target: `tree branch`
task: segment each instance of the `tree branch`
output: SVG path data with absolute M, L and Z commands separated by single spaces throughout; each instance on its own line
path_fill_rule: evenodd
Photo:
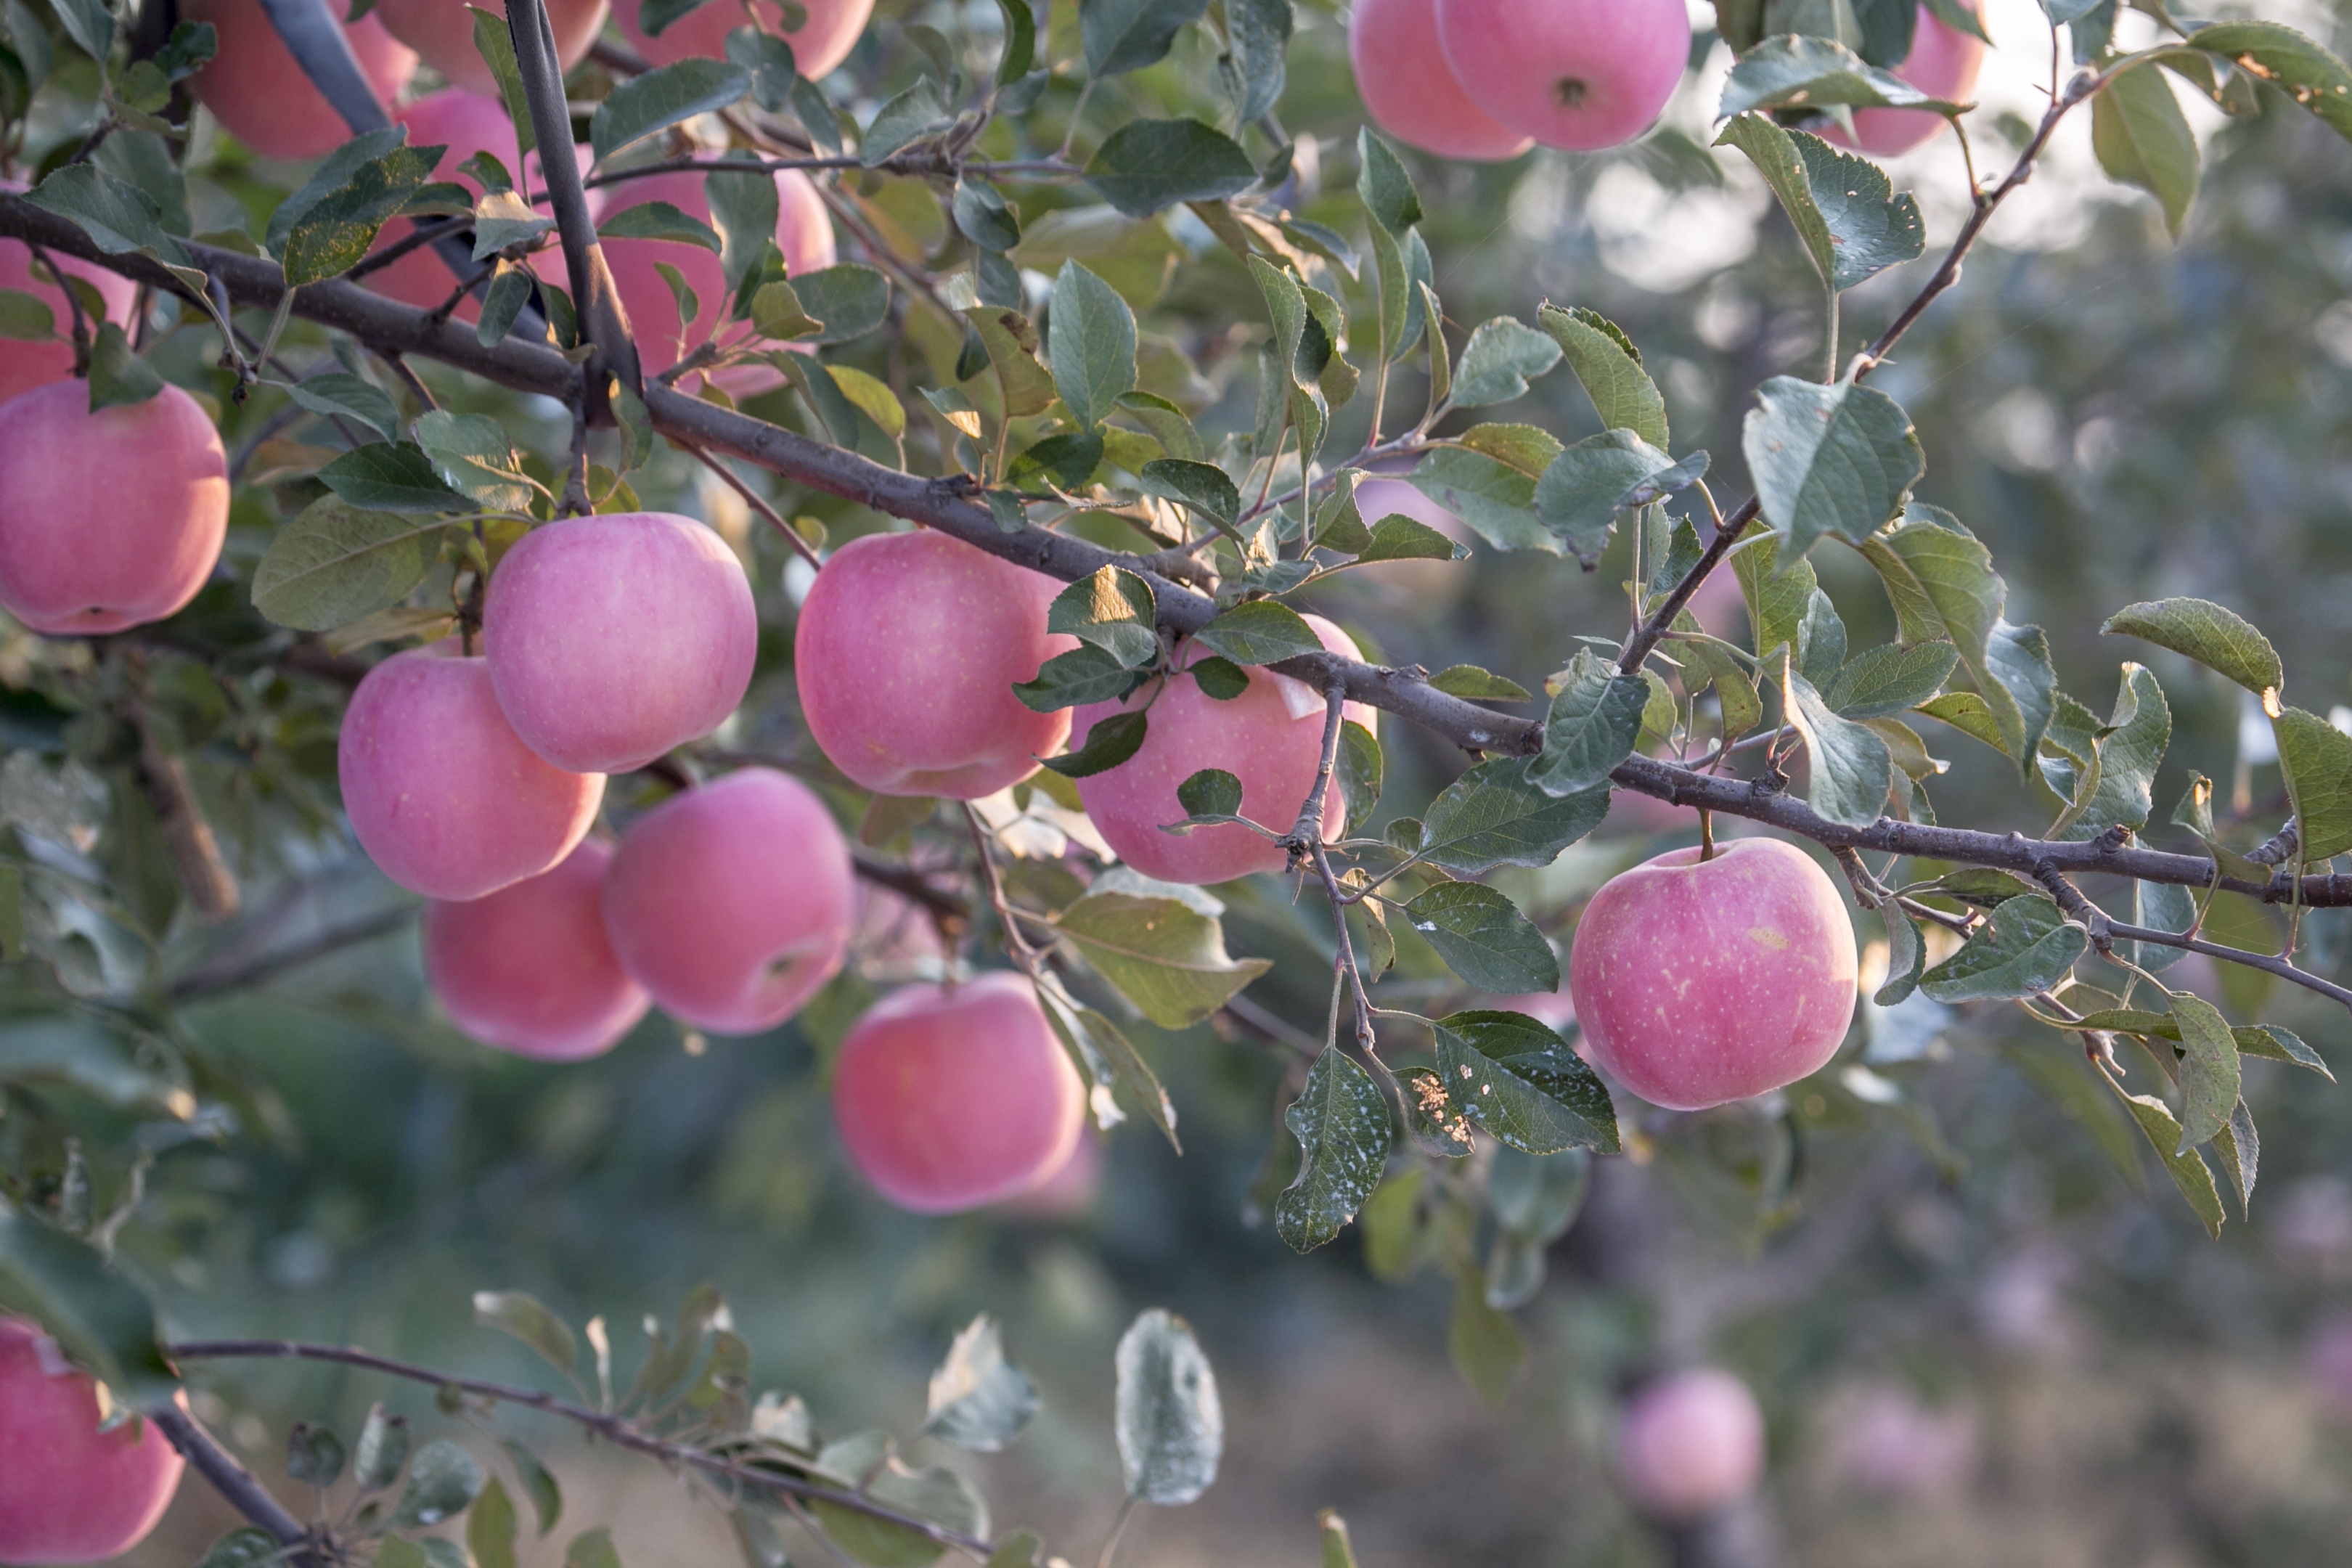
M 935 1542 L 984 1560 L 990 1552 L 988 1543 L 924 1519 L 899 1511 L 847 1489 L 827 1486 L 650 1435 L 627 1419 L 537 1391 L 464 1377 L 352 1348 L 287 1341 L 226 1340 L 168 1344 L 163 1349 L 173 1360 L 293 1359 L 352 1366 L 541 1412 L 589 1429 L 616 1447 L 744 1485 L 761 1488 L 791 1499 L 814 1500 L 911 1531 Z M 224 1454 L 218 1457 L 241 1476 L 242 1468 Z M 298 1524 L 295 1539 L 304 1538 Z
M 173 1405 L 144 1415 L 226 1501 L 286 1549 L 291 1568 L 322 1568 L 310 1532 L 235 1458 L 220 1447 L 190 1415 Z

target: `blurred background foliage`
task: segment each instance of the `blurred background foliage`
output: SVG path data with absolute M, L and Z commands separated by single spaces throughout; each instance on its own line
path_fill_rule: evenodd
M 184 990 L 146 1036 L 99 1041 L 70 1021 L 0 1029 L 0 1170 L 56 1182 L 77 1139 L 104 1206 L 142 1170 L 145 1194 L 121 1244 L 183 1333 L 299 1336 L 529 1380 L 522 1353 L 470 1326 L 473 1289 L 524 1288 L 576 1321 L 605 1314 L 628 1364 L 639 1318 L 713 1280 L 756 1353 L 755 1384 L 803 1392 L 828 1430 L 915 1420 L 923 1371 L 974 1311 L 992 1311 L 1047 1393 L 1046 1416 L 1012 1455 L 982 1462 L 1001 1524 L 1035 1522 L 1063 1552 L 1090 1551 L 1115 1497 L 1106 1366 L 1118 1326 L 1147 1302 L 1188 1315 L 1224 1378 L 1232 1446 L 1223 1480 L 1198 1507 L 1139 1524 L 1131 1562 L 1310 1563 L 1317 1507 L 1339 1508 L 1366 1564 L 1640 1564 L 1662 1550 L 1614 1496 L 1601 1456 L 1614 1395 L 1647 1368 L 1706 1356 L 1750 1379 L 1772 1421 L 1769 1523 L 1790 1563 L 2322 1564 L 2352 1539 L 2352 1099 L 2272 1063 L 2247 1075 L 2266 1148 L 2252 1219 L 2210 1243 L 2065 1041 L 2003 1009 L 1864 1017 L 1867 1053 L 1765 1102 L 1642 1121 L 1633 1157 L 1597 1162 L 1591 1198 L 1517 1323 L 1528 1353 L 1497 1411 L 1449 1368 L 1450 1279 L 1375 1279 L 1363 1228 L 1306 1259 L 1279 1245 L 1252 1203 L 1290 1058 L 1252 1038 L 1137 1030 L 1182 1115 L 1183 1157 L 1136 1121 L 1101 1140 L 1102 1179 L 1062 1211 L 923 1221 L 892 1212 L 847 1173 L 823 1099 L 828 1048 L 867 990 L 905 973 L 921 936 L 889 938 L 804 1017 L 765 1039 L 700 1042 L 656 1016 L 604 1060 L 542 1067 L 474 1047 L 438 1018 L 419 978 L 414 929 L 331 815 L 332 703 L 300 681 L 154 653 L 150 697 L 186 737 L 257 911 L 225 940 L 172 921 L 174 890 L 132 879 L 151 825 L 75 796 L 59 756 L 101 761 L 119 736 L 44 700 L 47 655 L 20 637 L 0 649 L 10 819 L 79 845 L 115 871 L 124 928 L 158 931 Z M 2177 716 L 2158 817 L 2193 769 L 2222 781 L 2251 846 L 2281 817 L 2276 769 L 2242 746 L 2235 689 L 2169 656 L 2101 640 L 2099 621 L 2128 601 L 2191 592 L 2240 608 L 2276 642 L 2304 706 L 2352 703 L 2352 151 L 2277 101 L 2256 121 L 2204 117 L 2205 192 L 2177 247 L 2148 201 L 2098 181 L 2075 122 L 2022 214 L 2006 216 L 1878 384 L 1915 416 L 1929 457 L 1921 499 L 1952 510 L 1991 545 L 2017 619 L 2047 626 L 2066 688 L 2104 711 L 2123 656 L 2152 663 Z M 1440 293 L 1460 323 L 1554 301 L 1599 308 L 1643 346 L 1684 447 L 1705 447 L 1738 496 L 1738 421 L 1757 381 L 1818 363 L 1821 324 L 1808 263 L 1741 159 L 1706 149 L 1720 48 L 1656 133 L 1617 153 L 1479 167 L 1417 161 Z M 1020 193 L 1035 272 L 1076 253 L 1144 306 L 1147 381 L 1228 429 L 1249 424 L 1258 330 L 1239 264 L 1186 220 L 1102 226 L 1076 188 Z M 1533 688 L 1582 634 L 1622 631 L 1623 544 L 1594 573 L 1528 554 L 1358 575 L 1320 603 L 1391 662 L 1480 663 Z M 1354 100 L 1339 14 L 1303 4 L 1281 120 L 1301 141 L 1301 209 L 1354 235 Z M 718 521 L 756 562 L 770 637 L 739 751 L 815 758 L 792 711 L 789 557 L 674 452 L 637 480 L 642 496 Z M 234 1365 L 200 1372 L 204 1405 L 268 1468 L 289 1419 L 355 1421 L 380 1396 L 429 1422 L 430 1394 L 331 1372 Z M 614 1521 L 632 1567 L 729 1551 L 721 1527 L 657 1475 L 623 1479 L 551 1435 L 546 1452 L 574 1476 L 573 1521 Z M 1317 1033 L 1328 971 L 1326 916 L 1272 884 L 1229 889 L 1231 949 L 1277 960 L 1252 999 Z M 1580 900 L 1616 868 L 1692 833 L 1623 802 L 1603 833 L 1520 885 L 1564 943 Z M 850 67 L 863 117 L 919 63 L 894 20 L 991 36 L 994 5 L 887 0 Z M 1941 731 L 1943 821 L 2033 831 L 2048 819 L 1992 753 Z M 1949 138 L 1897 168 L 1930 211 L 1930 255 L 1849 299 L 1850 346 L 1917 288 L 1965 197 Z M 1465 761 L 1391 724 L 1388 812 L 1414 812 Z M 426 370 L 447 405 L 493 408 L 543 461 L 561 451 L 557 411 Z M 2303 994 L 2263 995 L 2233 978 L 2238 1016 L 2262 1008 L 2344 1066 L 2352 1031 Z M 279 185 L 232 148 L 199 146 L 215 162 L 191 198 L 266 213 Z M 1862 646 L 1893 630 L 1867 570 L 1824 550 L 1822 574 Z M 919 183 L 868 180 L 861 197 L 921 251 L 946 237 Z M 241 587 L 222 584 L 171 630 L 197 653 L 251 635 Z M 852 356 L 908 394 L 953 347 L 915 330 Z M 231 559 L 245 567 L 310 491 L 242 491 Z M 1570 377 L 1498 413 L 1575 439 L 1597 426 Z M 222 1518 L 194 1486 L 139 1563 L 188 1561 Z M 1199 40 L 1170 63 L 1105 86 L 1129 110 L 1181 101 Z M 991 132 L 1005 155 L 1056 146 L 1076 90 L 1058 83 L 1031 120 Z M 2022 81 L 2043 70 L 2040 13 L 2021 0 L 1990 14 Z M 50 935 L 115 982 L 142 967 L 119 927 Z M 232 452 L 300 437 L 266 395 L 227 416 Z M 1979 166 L 2002 166 L 2028 127 L 1997 104 L 1976 116 Z M 52 1014 L 59 984 L 41 962 L 9 965 L 11 1009 Z M 34 153 L 73 138 L 71 70 L 37 104 Z M 881 521 L 823 497 L 779 492 L 840 539 Z M 383 934 L 282 970 L 268 955 L 373 921 Z M 1392 991 L 1441 989 L 1442 970 L 1406 952 Z M 225 390 L 188 332 L 173 378 Z M 2276 14 L 2345 48 L 2334 13 Z M 2311 924 L 2343 979 L 2341 916 Z M 1361 437 L 1363 400 L 1341 415 L 1335 451 Z

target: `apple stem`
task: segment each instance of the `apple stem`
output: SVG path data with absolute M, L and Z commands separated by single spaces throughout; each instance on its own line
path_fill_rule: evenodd
M 1701 839 L 1699 858 L 1701 863 L 1711 860 L 1717 853 L 1712 825 L 1712 812 L 1703 807 L 1698 812 Z

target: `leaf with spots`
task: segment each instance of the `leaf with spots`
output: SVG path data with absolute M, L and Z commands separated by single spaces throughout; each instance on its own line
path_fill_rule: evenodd
M 2085 930 L 2068 921 L 2051 898 L 2034 895 L 2010 898 L 1990 912 L 1987 924 L 1978 929 L 1960 950 L 1923 973 L 1919 988 L 1931 999 L 1944 1003 L 2028 997 L 2050 988 L 2064 977 L 2089 945 Z
M 1355 1216 L 1378 1183 L 1391 1139 L 1390 1108 L 1369 1072 L 1335 1047 L 1327 1047 L 1310 1069 L 1302 1097 L 1286 1110 L 1284 1120 L 1300 1147 L 1301 1162 L 1297 1176 L 1276 1203 L 1276 1233 L 1297 1251 L 1307 1252 L 1330 1242 Z
M 1507 1011 L 1474 1011 L 1454 1014 L 1434 1023 L 1439 1071 L 1450 1102 L 1462 1116 L 1509 1146 L 1529 1154 L 1554 1154 L 1575 1147 L 1617 1152 L 1619 1134 L 1612 1104 L 1601 1081 L 1557 1033 L 1533 1017 Z

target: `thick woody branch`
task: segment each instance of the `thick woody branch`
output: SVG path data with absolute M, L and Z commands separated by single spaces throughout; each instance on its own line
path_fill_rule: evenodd
M 166 1406 L 145 1416 L 228 1504 L 278 1542 L 292 1568 L 321 1568 L 310 1531 L 233 1457 L 221 1447 L 189 1414 L 173 1406 Z

